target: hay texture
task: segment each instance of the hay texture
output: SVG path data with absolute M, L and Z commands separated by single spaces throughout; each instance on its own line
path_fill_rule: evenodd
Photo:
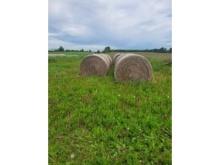
M 123 53 L 116 53 L 114 56 L 113 54 L 112 63 L 115 64 L 116 60 L 119 56 L 125 54 Z
M 80 75 L 85 76 L 95 75 L 100 76 L 105 76 L 108 71 L 111 65 L 112 61 L 111 57 L 109 55 L 105 54 L 92 54 L 87 56 L 82 60 L 82 61 L 80 65 Z
M 152 78 L 152 67 L 149 61 L 143 56 L 135 54 L 129 53 L 122 54 L 118 55 L 115 60 L 115 64 L 114 73 L 115 79 L 118 81 L 139 80 L 151 80 Z

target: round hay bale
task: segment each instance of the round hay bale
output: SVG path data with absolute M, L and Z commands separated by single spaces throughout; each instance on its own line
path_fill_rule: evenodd
M 92 54 L 87 56 L 86 56 L 82 61 L 80 65 L 80 75 L 85 76 L 95 75 L 102 76 L 106 75 L 112 62 L 112 60 L 110 56 L 106 54 Z
M 105 54 L 104 54 L 108 61 L 109 65 L 109 67 L 110 67 L 112 63 L 112 59 L 109 55 Z
M 119 81 L 138 80 L 151 80 L 152 78 L 152 67 L 149 61 L 143 56 L 135 54 L 129 53 L 125 54 L 122 54 L 117 57 L 115 62 L 114 75 L 116 80 Z

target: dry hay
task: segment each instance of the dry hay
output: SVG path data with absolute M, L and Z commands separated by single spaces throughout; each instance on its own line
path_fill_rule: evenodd
M 110 56 L 106 54 L 92 54 L 87 56 L 82 60 L 82 61 L 80 65 L 80 75 L 87 76 L 94 75 L 103 76 L 107 73 L 112 62 L 112 60 Z
M 117 57 L 118 57 L 123 54 L 125 53 L 117 53 L 113 56 L 112 61 L 112 63 L 115 64 Z
M 135 54 L 129 53 L 125 53 L 127 54 L 121 54 L 117 56 L 115 60 L 115 64 L 114 75 L 116 80 L 118 81 L 137 80 L 151 80 L 152 78 L 152 68 L 150 62 L 143 56 Z

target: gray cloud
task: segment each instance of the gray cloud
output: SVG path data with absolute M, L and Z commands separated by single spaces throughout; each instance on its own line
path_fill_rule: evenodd
M 102 48 L 108 45 L 114 48 L 135 48 L 139 49 L 161 47 L 161 46 L 170 47 L 171 41 L 171 0 L 93 0 L 85 0 L 81 1 L 75 0 L 49 0 L 49 48 L 55 48 L 62 44 L 66 48 L 84 48 L 93 49 L 93 50 Z

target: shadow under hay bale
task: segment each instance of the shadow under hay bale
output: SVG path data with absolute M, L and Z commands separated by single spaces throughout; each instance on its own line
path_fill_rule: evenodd
M 89 76 L 93 75 L 102 76 L 106 75 L 111 65 L 112 61 L 111 57 L 109 55 L 105 54 L 92 54 L 87 56 L 82 60 L 82 61 L 80 65 L 80 75 L 85 76 Z
M 114 75 L 116 80 L 119 81 L 140 80 L 151 80 L 153 76 L 152 73 L 152 67 L 149 61 L 143 56 L 135 54 L 129 53 L 125 53 L 127 54 L 121 54 L 117 56 L 116 55 L 115 62 Z

